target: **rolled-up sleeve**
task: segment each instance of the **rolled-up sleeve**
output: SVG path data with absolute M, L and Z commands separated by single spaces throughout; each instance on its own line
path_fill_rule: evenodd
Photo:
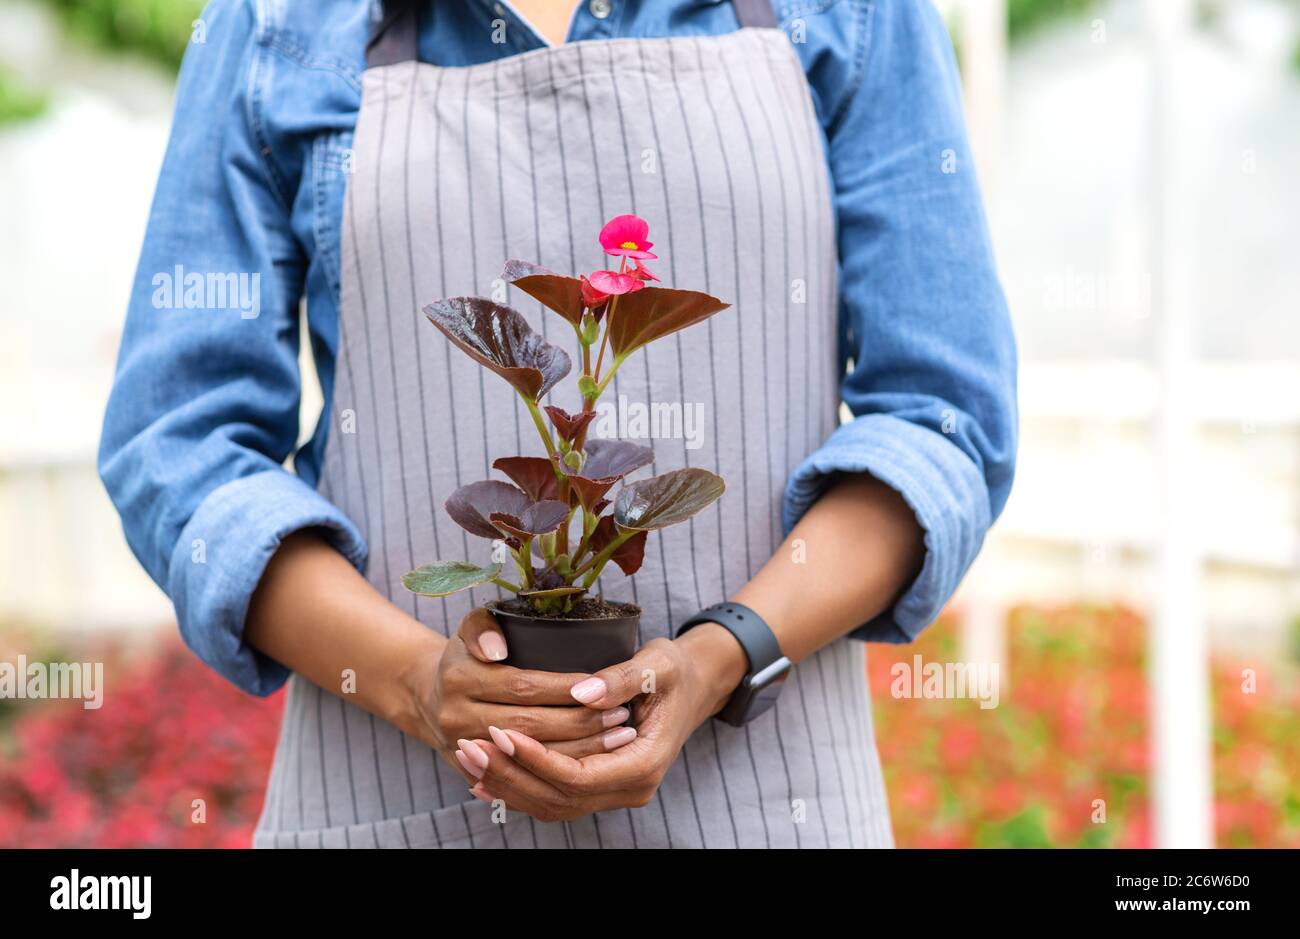
M 929 2 L 901 1 L 871 4 L 869 38 L 860 75 L 840 100 L 825 108 L 841 267 L 840 330 L 843 400 L 853 416 L 798 467 L 785 490 L 784 521 L 788 531 L 839 473 L 868 473 L 901 493 L 924 532 L 925 558 L 920 573 L 891 608 L 853 632 L 858 639 L 908 642 L 937 617 L 976 556 L 989 527 L 1005 504 L 1013 478 L 1017 432 L 1014 338 L 993 255 L 963 121 L 959 80 L 947 32 Z
M 305 261 L 290 225 L 289 202 L 255 130 L 256 54 L 254 21 L 248 3 L 217 0 L 203 12 L 207 38 L 190 46 L 179 79 L 175 118 L 133 287 L 99 453 L 99 472 L 122 519 L 128 543 L 152 578 L 172 598 L 185 642 L 211 667 L 248 692 L 267 695 L 285 681 L 288 671 L 243 641 L 248 603 L 272 554 L 288 533 L 307 528 L 319 528 L 358 568 L 365 566 L 366 546 L 354 523 L 305 481 L 283 468 L 297 441 L 300 392 L 298 309 Z

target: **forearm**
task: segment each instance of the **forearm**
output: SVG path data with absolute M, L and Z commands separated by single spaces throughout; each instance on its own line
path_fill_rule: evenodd
M 896 491 L 868 475 L 844 475 L 810 508 L 769 561 L 733 598 L 758 612 L 771 625 L 786 656 L 798 662 L 887 609 L 919 572 L 924 556 L 923 533 L 912 511 Z
M 757 611 L 773 630 L 785 655 L 796 663 L 885 610 L 919 572 L 924 555 L 923 532 L 900 494 L 867 475 L 844 475 L 815 502 L 760 571 L 731 598 Z M 716 693 L 714 712 L 722 706 L 746 672 L 746 660 L 738 643 L 723 628 L 708 623 L 687 633 L 680 641 L 690 643 L 692 655 L 706 664 L 704 671 Z
M 381 596 L 344 557 L 311 532 L 299 532 L 287 538 L 269 563 L 250 604 L 244 636 L 250 645 L 321 687 L 408 731 L 414 717 L 411 696 L 416 670 L 432 675 L 446 639 L 424 626 Z M 345 670 L 356 677 L 345 689 Z

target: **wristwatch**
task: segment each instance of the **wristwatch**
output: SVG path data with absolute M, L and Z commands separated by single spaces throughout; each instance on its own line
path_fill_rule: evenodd
M 773 632 L 759 615 L 745 605 L 728 601 L 706 608 L 684 622 L 676 631 L 677 638 L 694 626 L 707 622 L 716 623 L 729 631 L 739 642 L 747 657 L 749 670 L 727 703 L 715 717 L 738 728 L 770 709 L 775 703 L 793 664 L 782 652 Z

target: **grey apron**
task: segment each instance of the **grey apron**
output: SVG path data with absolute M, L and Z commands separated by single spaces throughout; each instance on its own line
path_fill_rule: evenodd
M 836 248 L 823 140 L 799 60 L 764 2 L 735 2 L 741 30 L 723 36 L 578 42 L 468 67 L 441 68 L 416 61 L 416 15 L 399 12 L 370 47 L 343 218 L 338 362 L 320 490 L 358 523 L 371 548 L 367 576 L 376 589 L 432 629 L 451 634 L 466 611 L 498 595 L 495 587 L 438 600 L 412 597 L 400 584 L 403 572 L 436 558 L 487 560 L 489 543 L 466 535 L 440 509 L 456 486 L 490 477 L 494 457 L 537 452 L 534 431 L 513 390 L 453 348 L 418 312 L 434 298 L 507 290 L 498 278 L 505 259 L 517 256 L 569 274 L 607 266 L 595 237 L 608 217 L 631 212 L 647 218 L 661 261 L 650 264 L 669 286 L 704 290 L 731 302 L 734 308 L 631 357 L 605 397 L 620 407 L 604 426 L 655 448 L 654 473 L 695 465 L 721 473 L 729 487 L 721 502 L 690 522 L 651 536 L 643 568 L 631 579 L 614 571 L 601 578 L 604 595 L 642 606 L 642 641 L 669 634 L 671 625 L 736 591 L 780 545 L 781 492 L 793 468 L 831 433 L 837 421 Z M 490 806 L 471 799 L 462 777 L 424 744 L 296 675 L 292 678 L 256 847 L 752 847 L 889 846 L 892 842 L 884 788 L 872 734 L 863 643 L 841 639 L 796 667 L 776 707 L 740 730 L 710 720 L 690 738 L 649 806 L 545 824 L 516 812 L 495 823 Z M 555 342 L 571 346 L 569 326 L 515 289 L 505 299 Z M 675 414 L 703 416 L 702 432 L 690 434 Z M 577 394 L 563 382 L 554 403 L 572 409 Z

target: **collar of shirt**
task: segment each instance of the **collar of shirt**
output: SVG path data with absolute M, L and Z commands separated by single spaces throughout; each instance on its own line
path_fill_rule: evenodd
M 510 0 L 468 0 L 462 3 L 431 4 L 426 9 L 421 32 L 421 59 L 432 63 L 453 66 L 472 64 L 548 47 L 549 43 Z M 641 0 L 581 0 L 573 5 L 565 42 L 620 38 L 645 38 L 686 33 L 714 34 L 736 28 L 729 0 L 695 0 L 686 3 L 648 2 Z M 688 19 L 682 15 L 690 7 L 693 15 Z

